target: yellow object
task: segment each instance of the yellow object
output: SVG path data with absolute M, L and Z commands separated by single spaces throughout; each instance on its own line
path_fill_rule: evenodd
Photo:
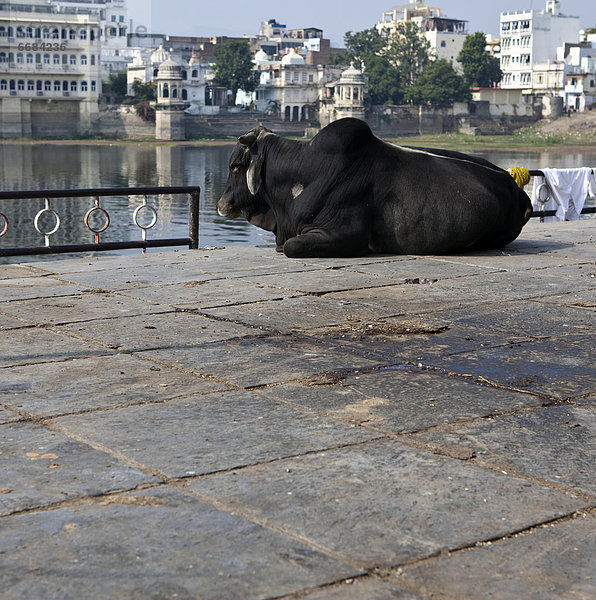
M 518 186 L 522 189 L 529 183 L 531 177 L 529 171 L 522 167 L 514 167 L 507 170 L 512 177 L 515 181 Z

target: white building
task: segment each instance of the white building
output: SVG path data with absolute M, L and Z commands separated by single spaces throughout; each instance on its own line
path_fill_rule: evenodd
M 556 49 L 566 42 L 576 42 L 579 36 L 580 22 L 579 17 L 565 15 L 561 13 L 559 0 L 547 0 L 545 10 L 529 10 L 501 13 L 500 18 L 501 46 L 501 69 L 504 75 L 501 84 L 502 89 L 532 88 L 533 82 L 532 72 L 534 63 L 543 63 L 557 60 Z
M 209 92 L 209 84 L 213 74 L 209 65 L 202 63 L 194 51 L 187 63 L 181 55 L 166 51 L 161 44 L 158 49 L 150 53 L 144 52 L 137 49 L 135 57 L 132 62 L 128 65 L 127 74 L 128 95 L 133 95 L 133 84 L 135 80 L 145 84 L 154 83 L 159 89 L 159 71 L 166 61 L 170 67 L 172 62 L 178 65 L 178 70 L 180 77 L 179 93 L 176 94 L 179 100 L 187 103 L 186 113 L 195 114 L 204 114 L 216 112 L 210 105 Z M 162 97 L 169 97 L 162 94 L 163 90 L 159 90 Z M 167 68 L 164 72 L 169 72 L 172 70 Z
M 126 51 L 128 27 L 127 20 L 127 5 L 125 0 L 51 0 L 52 4 L 59 13 L 68 14 L 78 10 L 89 10 L 90 6 L 99 13 L 100 29 L 102 76 L 103 80 L 108 81 L 111 74 L 124 72 L 131 57 Z
M 557 49 L 558 59 L 565 65 L 565 79 L 561 95 L 563 98 L 565 107 L 580 111 L 582 111 L 596 103 L 596 44 L 592 42 L 582 42 L 574 44 L 567 44 Z
M 256 110 L 280 115 L 284 121 L 307 121 L 313 117 L 319 99 L 323 96 L 326 84 L 338 79 L 343 68 L 335 66 L 307 65 L 305 59 L 292 48 L 281 60 L 270 60 L 268 56 L 263 50 L 259 50 L 255 57 L 255 64 L 260 73 L 260 83 L 254 94 Z
M 425 0 L 409 0 L 409 3 L 393 7 L 391 10 L 384 12 L 376 27 L 380 34 L 388 38 L 395 32 L 400 23 L 411 22 L 416 23 L 424 36 L 429 41 L 432 56 L 437 59 L 444 59 L 450 62 L 458 72 L 462 72 L 461 65 L 457 62 L 457 58 L 462 49 L 467 33 L 467 21 L 442 17 L 440 8 L 425 6 Z
M 11 4 L 9 10 L 0 10 L 0 92 L 2 137 L 45 136 L 73 127 L 73 116 L 79 130 L 89 130 L 93 117 L 98 111 L 98 101 L 101 90 L 100 39 L 100 15 L 96 7 L 89 5 L 64 12 L 42 0 L 30 0 L 25 4 Z

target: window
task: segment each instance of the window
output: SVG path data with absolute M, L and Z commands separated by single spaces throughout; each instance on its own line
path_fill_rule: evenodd
M 0 26 L 0 37 L 7 37 L 7 31 L 5 27 L 6 26 Z
M 37 53 L 35 56 L 35 60 L 36 66 L 40 67 L 42 62 L 42 59 L 41 54 Z
M 23 64 L 24 62 L 24 57 L 23 53 L 17 53 L 16 58 L 17 65 L 18 64 Z
M 441 47 L 446 47 L 446 43 L 443 39 L 443 41 L 441 41 Z
M 92 92 L 96 92 L 96 81 L 94 80 L 92 81 L 91 82 L 91 90 Z
M 198 69 L 197 71 L 196 69 L 192 71 L 192 78 L 197 78 L 198 76 Z
M 76 65 L 77 63 L 77 59 L 76 55 L 70 55 L 70 65 Z
M 43 63 L 47 65 L 49 65 L 51 61 L 51 58 L 49 54 L 44 54 L 43 57 Z
M 7 80 L 0 80 L 0 90 L 7 90 L 8 88 L 8 84 Z
M 92 54 L 91 57 L 91 65 L 94 66 L 95 66 L 96 62 L 96 58 L 95 55 Z
M 116 15 L 111 15 L 111 20 L 112 22 L 116 22 L 117 18 Z
M 87 65 L 87 55 L 83 54 L 80 59 L 81 63 L 81 65 Z
M 87 92 L 88 90 L 88 86 L 87 81 L 82 81 L 81 84 L 81 92 Z
M 25 81 L 23 80 L 19 80 L 17 83 L 17 89 L 20 91 L 24 91 L 25 89 Z
M 69 32 L 69 39 L 72 40 L 76 40 L 77 38 L 76 30 L 72 29 Z
M 25 38 L 25 31 L 23 27 L 22 26 L 18 26 L 16 30 L 16 37 L 19 38 Z
M 27 87 L 28 91 L 35 91 L 35 85 L 34 81 L 30 80 L 28 80 L 27 83 Z
M 26 56 L 26 63 L 29 64 L 33 64 L 33 54 L 29 53 Z
M 33 28 L 29 26 L 29 27 L 26 28 L 26 37 L 28 38 L 32 38 L 34 37 L 34 33 Z
M 44 27 L 42 31 L 42 35 L 44 39 L 49 39 L 50 37 L 50 32 L 49 28 L 45 27 Z
M 71 81 L 70 84 L 70 91 L 73 92 L 77 92 L 78 87 L 77 82 L 78 81 Z
M 119 16 L 119 21 L 120 23 L 124 23 L 124 19 L 126 18 L 122 15 Z
M 44 90 L 50 92 L 52 89 L 52 82 L 50 81 L 45 81 L 44 84 Z
M 61 85 L 60 81 L 55 81 L 54 84 L 54 91 L 59 92 L 61 91 Z
M 81 29 L 79 34 L 80 40 L 87 40 L 87 30 L 85 29 Z
M 56 54 L 54 54 L 53 57 L 53 64 L 56 65 L 60 65 L 61 61 L 60 55 Z
M 63 81 L 62 84 L 62 91 L 64 92 L 68 92 L 69 90 L 69 82 L 67 81 Z
M 63 66 L 67 66 L 68 64 L 68 55 L 64 54 L 62 56 L 62 64 Z
M 57 28 L 53 28 L 51 34 L 51 38 L 54 39 L 60 39 L 60 33 L 58 29 Z
M 8 62 L 7 54 L 4 52 L 0 52 L 0 63 L 4 63 Z

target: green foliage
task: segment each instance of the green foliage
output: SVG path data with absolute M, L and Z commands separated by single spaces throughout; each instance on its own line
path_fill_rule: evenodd
M 132 90 L 136 99 L 139 101 L 148 101 L 156 99 L 156 87 L 153 83 L 144 84 L 138 79 L 134 79 L 132 86 Z
M 385 41 L 376 29 L 370 28 L 353 34 L 351 31 L 345 32 L 344 40 L 348 62 L 353 61 L 356 67 L 361 69 L 365 67 L 366 62 L 369 57 L 379 55 L 385 46 Z
M 390 104 L 399 104 L 402 100 L 402 92 L 400 88 L 400 75 L 397 69 L 383 56 L 370 55 L 364 59 L 365 65 L 365 70 L 369 78 L 369 99 L 373 105 Z
M 253 63 L 248 41 L 242 40 L 231 40 L 224 43 L 215 45 L 214 50 L 215 62 L 215 71 L 214 82 L 219 85 L 226 87 L 233 92 L 234 99 L 239 89 L 249 93 L 255 90 L 259 82 L 259 74 L 252 71 Z
M 430 62 L 430 44 L 427 39 L 423 36 L 417 24 L 410 21 L 398 23 L 394 32 L 391 36 L 383 54 L 399 72 L 401 82 L 406 86 L 412 84 Z
M 491 87 L 492 85 L 501 81 L 502 75 L 498 59 L 491 56 L 485 49 L 487 44 L 485 35 L 481 32 L 466 36 L 462 49 L 457 59 L 462 66 L 465 78 L 470 87 Z
M 110 92 L 114 94 L 119 97 L 124 97 L 127 93 L 127 74 L 125 73 L 111 74 L 109 78 L 109 82 L 106 86 L 105 92 Z
M 463 77 L 459 76 L 449 61 L 441 59 L 429 63 L 421 74 L 406 90 L 404 94 L 406 101 L 416 104 L 427 104 L 437 108 L 450 107 L 455 101 L 469 101 L 471 97 L 470 90 Z

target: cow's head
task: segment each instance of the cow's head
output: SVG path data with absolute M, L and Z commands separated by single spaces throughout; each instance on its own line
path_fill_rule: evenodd
M 264 200 L 256 197 L 262 183 L 261 177 L 265 155 L 262 146 L 262 139 L 272 133 L 263 126 L 258 126 L 239 138 L 230 158 L 229 165 L 229 175 L 225 189 L 218 203 L 218 211 L 221 216 L 232 218 L 242 215 L 248 220 L 258 226 L 267 229 L 264 224 L 270 225 L 270 209 Z

